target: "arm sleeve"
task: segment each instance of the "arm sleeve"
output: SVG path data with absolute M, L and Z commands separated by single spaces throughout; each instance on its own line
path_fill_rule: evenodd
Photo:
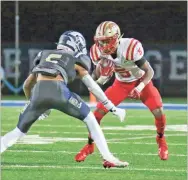
M 143 57 L 139 60 L 135 61 L 135 63 L 139 68 L 143 66 L 142 65 L 147 61 L 145 58 L 146 57 Z
M 107 98 L 105 94 L 99 86 L 91 77 L 88 73 L 87 75 L 86 75 L 82 78 L 82 82 L 87 86 L 89 91 L 93 93 L 91 94 L 95 94 L 93 95 L 109 110 L 113 108 L 114 106 L 114 104 Z

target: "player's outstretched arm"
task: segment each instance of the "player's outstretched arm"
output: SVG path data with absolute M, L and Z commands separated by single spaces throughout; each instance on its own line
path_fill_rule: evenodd
M 99 86 L 92 78 L 89 74 L 87 70 L 82 67 L 78 65 L 75 65 L 75 68 L 79 75 L 79 76 L 84 84 L 87 86 L 89 91 L 93 93 L 98 100 L 110 111 L 115 115 L 119 117 L 121 122 L 124 121 L 126 115 L 125 110 L 115 107 L 115 105 L 107 98 L 105 94 Z
M 36 83 L 36 75 L 34 74 L 30 74 L 25 81 L 23 85 L 23 90 L 28 101 L 30 99 L 31 95 L 31 91 L 33 87 Z

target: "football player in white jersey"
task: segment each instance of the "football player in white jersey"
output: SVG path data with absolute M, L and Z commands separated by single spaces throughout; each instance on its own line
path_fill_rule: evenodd
M 160 95 L 157 89 L 153 84 L 151 80 L 154 74 L 154 72 L 148 61 L 144 57 L 144 51 L 141 42 L 133 38 L 122 38 L 119 26 L 115 23 L 111 21 L 105 21 L 100 24 L 97 28 L 94 38 L 95 44 L 91 47 L 90 51 L 90 55 L 92 60 L 96 67 L 100 67 L 100 78 L 96 81 L 100 84 L 103 84 L 108 81 L 109 77 L 112 76 L 113 70 L 115 73 L 115 80 L 113 84 L 105 92 L 106 96 L 116 105 L 120 104 L 124 100 L 128 97 L 136 99 L 140 99 L 148 108 L 154 116 L 157 133 L 156 139 L 158 146 L 158 154 L 161 160 L 168 160 L 168 148 L 164 134 L 166 123 L 166 118 L 163 109 L 162 100 Z M 88 142 L 75 157 L 75 160 L 79 162 L 84 161 L 86 157 L 94 152 L 94 146 L 93 141 L 89 135 Z M 107 114 L 108 110 L 104 107 L 102 103 L 97 103 L 97 109 L 93 112 L 99 124 L 102 118 Z M 108 65 L 106 66 L 102 66 L 100 65 L 105 59 Z

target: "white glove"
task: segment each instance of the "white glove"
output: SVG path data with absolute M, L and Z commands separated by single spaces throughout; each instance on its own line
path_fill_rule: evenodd
M 113 76 L 99 76 L 101 77 L 97 80 L 96 81 L 97 83 L 103 85 L 108 82 L 111 78 Z
M 110 111 L 110 113 L 111 111 L 113 115 L 117 116 L 120 120 L 122 123 L 125 119 L 126 115 L 126 111 L 124 109 L 118 108 L 114 106 Z
M 43 120 L 48 117 L 51 112 L 51 110 L 48 110 L 44 112 L 44 113 L 39 116 L 38 120 Z

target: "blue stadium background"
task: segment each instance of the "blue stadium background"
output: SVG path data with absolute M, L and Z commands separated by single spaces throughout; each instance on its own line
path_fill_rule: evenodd
M 101 21 L 110 20 L 115 21 L 120 27 L 124 37 L 133 37 L 141 41 L 145 50 L 145 54 L 155 71 L 154 83 L 163 96 L 172 96 L 185 97 L 187 93 L 187 26 L 187 2 L 183 1 L 169 2 L 171 1 L 149 2 L 134 1 L 114 2 L 97 2 L 93 1 L 89 2 L 67 2 L 63 1 L 55 2 L 49 1 L 27 2 L 19 1 L 19 29 L 20 57 L 21 63 L 19 68 L 20 72 L 19 81 L 19 88 L 28 74 L 33 58 L 40 49 L 49 48 L 56 48 L 55 44 L 62 32 L 70 29 L 79 31 L 84 34 L 87 41 L 88 50 L 93 42 L 93 36 L 96 28 Z M 2 11 L 1 16 L 1 40 L 2 44 L 1 49 L 2 66 L 5 72 L 5 77 L 7 82 L 14 87 L 14 66 L 15 54 L 14 50 L 15 32 L 15 2 L 7 2 L 3 1 L 1 4 Z M 88 91 L 85 87 L 79 80 L 75 80 L 75 82 L 69 85 L 72 90 L 82 95 L 88 95 Z M 12 94 L 13 92 L 8 85 L 4 82 L 2 88 L 2 94 Z M 113 78 L 108 84 L 103 87 L 105 89 L 113 82 Z M 19 94 L 23 93 L 20 88 Z

